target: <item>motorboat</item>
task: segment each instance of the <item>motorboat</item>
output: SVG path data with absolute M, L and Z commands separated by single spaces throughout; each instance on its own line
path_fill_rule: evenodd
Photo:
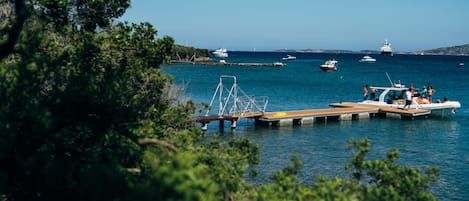
M 381 54 L 386 55 L 390 55 L 394 54 L 392 52 L 391 44 L 388 41 L 387 39 L 386 39 L 382 47 L 381 48 Z
M 281 62 L 275 62 L 274 61 L 273 66 L 279 67 L 286 66 L 286 64 Z
M 428 100 L 423 98 L 419 95 L 413 97 L 412 105 L 411 103 L 410 108 L 413 109 L 417 109 L 426 110 L 430 112 L 430 116 L 437 117 L 447 117 L 455 114 L 457 109 L 461 107 L 460 101 L 452 101 L 446 100 L 442 101 L 438 100 L 435 102 L 428 102 Z M 374 88 L 380 94 L 377 100 L 366 100 L 360 103 L 365 104 L 377 106 L 385 106 L 402 109 L 404 108 L 405 100 L 405 92 L 410 89 L 406 87 L 384 87 L 372 86 L 369 88 Z
M 370 86 L 370 90 L 375 89 L 377 94 L 379 94 L 378 99 L 372 100 L 365 100 L 359 103 L 368 105 L 379 106 L 384 106 L 396 108 L 403 109 L 405 104 L 405 92 L 410 89 L 404 85 L 400 83 L 393 83 L 388 74 L 388 78 L 391 84 L 391 87 L 386 87 Z M 429 102 L 428 99 L 424 98 L 419 91 L 413 93 L 413 99 L 410 108 L 415 109 L 426 110 L 430 112 L 430 116 L 437 117 L 448 117 L 456 113 L 456 110 L 461 107 L 460 101 L 450 101 L 445 98 L 441 101 L 438 99 L 434 102 Z
M 332 59 L 325 61 L 325 63 L 320 65 L 320 69 L 324 71 L 336 71 L 337 69 L 338 60 L 337 62 L 335 59 Z
M 359 60 L 359 62 L 368 63 L 372 63 L 376 62 L 376 59 L 372 58 L 371 56 L 365 55 L 364 57 Z
M 228 54 L 227 49 L 223 48 L 220 48 L 216 50 L 211 53 L 216 57 L 224 58 L 228 57 Z
M 296 57 L 291 55 L 287 55 L 287 56 L 282 58 L 282 60 L 292 60 L 296 59 Z

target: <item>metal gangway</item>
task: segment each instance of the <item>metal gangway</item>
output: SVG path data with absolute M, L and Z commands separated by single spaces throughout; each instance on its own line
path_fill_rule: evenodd
M 257 97 L 255 96 L 249 95 L 238 86 L 236 76 L 220 75 L 219 82 L 210 102 L 210 107 L 206 110 L 205 116 L 209 116 L 212 109 L 218 109 L 217 115 L 221 117 L 226 115 L 240 117 L 247 117 L 251 114 L 265 113 L 268 102 L 268 96 L 261 96 Z M 214 105 L 215 101 L 218 97 L 218 103 Z

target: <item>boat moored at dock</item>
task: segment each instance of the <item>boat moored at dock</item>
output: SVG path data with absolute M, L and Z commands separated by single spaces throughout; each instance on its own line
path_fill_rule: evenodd
M 411 90 L 403 85 L 396 85 L 398 86 L 386 87 L 370 86 L 370 89 L 374 89 L 377 93 L 381 93 L 376 100 L 365 100 L 359 103 L 359 104 L 379 107 L 382 106 L 404 110 L 405 100 L 405 91 Z M 419 93 L 415 93 L 412 99 L 412 102 L 409 109 L 424 110 L 429 112 L 430 116 L 437 117 L 441 117 L 445 118 L 451 116 L 456 113 L 456 110 L 460 108 L 461 104 L 457 101 L 452 101 L 446 100 L 442 102 L 440 101 L 434 102 L 430 102 L 422 97 L 421 97 Z

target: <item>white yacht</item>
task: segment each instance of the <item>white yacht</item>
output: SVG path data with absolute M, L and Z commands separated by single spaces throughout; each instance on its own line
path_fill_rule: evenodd
M 282 58 L 282 60 L 292 60 L 296 59 L 296 57 L 291 55 L 287 55 L 287 56 Z
M 376 59 L 375 59 L 368 55 L 365 55 L 364 57 L 359 60 L 359 62 L 368 63 L 372 63 L 376 62 Z
M 392 52 L 391 44 L 388 41 L 387 39 L 386 39 L 382 47 L 381 48 L 381 54 L 386 55 L 390 55 L 394 54 Z
M 224 58 L 228 57 L 228 54 L 227 49 L 223 48 L 220 48 L 216 50 L 211 53 L 216 57 Z
M 366 100 L 359 103 L 379 106 L 386 106 L 396 108 L 403 109 L 405 102 L 405 92 L 410 89 L 405 87 L 383 87 L 371 86 L 370 88 L 376 89 L 377 93 L 380 93 L 378 100 Z M 439 101 L 430 103 L 426 99 L 419 97 L 414 97 L 412 103 L 410 107 L 412 109 L 418 109 L 425 110 L 429 111 L 431 116 L 438 117 L 447 117 L 455 114 L 457 109 L 461 107 L 460 101 L 451 101 L 445 100 L 441 102 Z
M 390 83 L 391 83 L 391 87 L 383 87 L 371 86 L 370 89 L 375 88 L 378 95 L 379 93 L 378 99 L 374 100 L 365 100 L 360 104 L 366 104 L 376 106 L 386 106 L 396 108 L 403 109 L 405 104 L 405 92 L 410 89 L 400 83 L 393 83 L 390 78 L 388 74 L 386 73 Z M 441 101 L 437 99 L 437 100 L 430 102 L 425 98 L 418 92 L 414 92 L 412 102 L 410 106 L 411 109 L 415 109 L 426 110 L 430 112 L 430 116 L 437 117 L 448 117 L 456 113 L 456 110 L 461 107 L 460 101 L 450 101 L 445 98 Z
M 329 59 L 331 60 L 327 60 L 324 64 L 320 65 L 320 69 L 324 71 L 336 71 L 337 69 L 337 67 L 338 61 L 337 61 L 334 59 Z

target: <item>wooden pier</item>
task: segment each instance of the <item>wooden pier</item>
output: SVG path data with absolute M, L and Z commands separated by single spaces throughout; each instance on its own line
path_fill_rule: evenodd
M 278 62 L 267 63 L 251 62 L 240 62 L 236 63 L 232 62 L 225 62 L 205 61 L 201 62 L 183 61 L 172 61 L 172 63 L 177 64 L 193 64 L 193 65 L 197 64 L 207 66 L 232 66 L 251 67 L 282 67 L 287 65 L 286 63 Z
M 271 126 L 285 126 L 311 124 L 316 122 L 339 121 L 344 121 L 364 119 L 368 119 L 371 117 L 383 117 L 388 118 L 411 119 L 419 117 L 427 117 L 430 113 L 430 111 L 418 109 L 405 110 L 386 106 L 378 106 L 356 103 L 345 102 L 343 103 L 333 103 L 329 104 L 332 108 L 321 109 L 301 110 L 270 112 L 258 112 L 243 114 L 224 115 L 220 116 L 216 115 L 210 116 L 201 116 L 195 117 L 195 121 L 202 124 L 202 130 L 207 130 L 208 123 L 215 121 L 219 121 L 220 128 L 224 128 L 224 121 L 230 121 L 232 129 L 236 128 L 236 122 L 243 118 L 249 118 L 254 119 L 256 125 Z
M 370 117 L 370 113 L 375 113 L 379 112 L 377 108 L 329 108 L 327 109 L 299 110 L 294 111 L 272 112 L 267 113 L 257 119 L 256 120 L 256 125 L 278 126 L 299 125 L 308 124 L 312 124 L 319 121 L 340 120 L 348 120 L 367 119 Z
M 278 126 L 295 125 L 311 124 L 315 122 L 326 122 L 332 120 L 350 120 L 367 119 L 371 117 L 379 117 L 407 119 L 413 119 L 419 117 L 427 117 L 431 112 L 427 110 L 414 109 L 406 110 L 385 106 L 345 102 L 328 104 L 334 108 L 286 111 L 272 112 L 266 112 L 268 97 L 263 96 L 259 97 L 253 96 L 246 93 L 238 86 L 236 76 L 222 75 L 219 79 L 219 83 L 212 97 L 207 110 L 203 116 L 195 116 L 194 121 L 202 124 L 202 130 L 207 130 L 207 125 L 213 121 L 219 121 L 220 128 L 224 128 L 224 122 L 229 120 L 232 129 L 236 128 L 236 123 L 242 118 L 247 118 L 254 119 L 256 125 Z M 216 111 L 218 109 L 217 114 L 213 115 L 212 110 Z

